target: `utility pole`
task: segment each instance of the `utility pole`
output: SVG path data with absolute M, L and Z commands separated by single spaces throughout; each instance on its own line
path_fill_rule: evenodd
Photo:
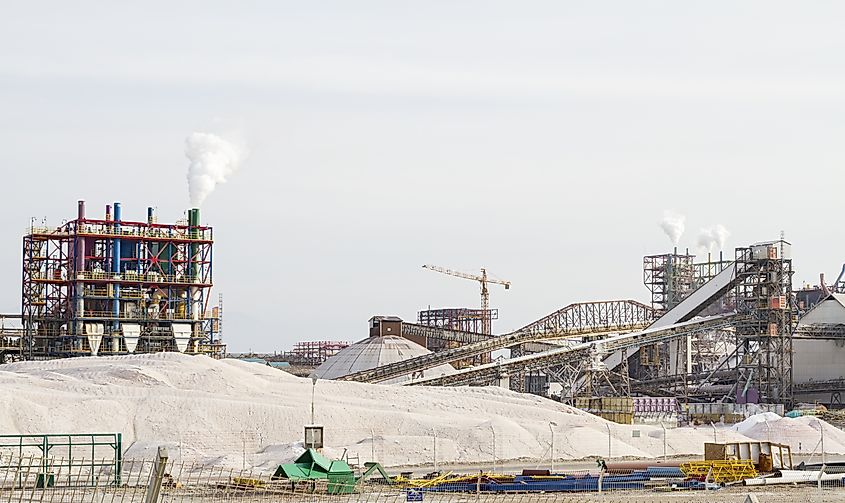
M 438 472 L 437 455 L 437 435 L 436 430 L 433 430 L 433 454 L 434 468 L 434 472 Z
M 315 425 L 315 393 L 316 385 L 318 377 L 314 376 L 311 378 L 312 382 L 312 386 L 311 409 L 311 425 Z
M 495 429 L 493 425 L 491 423 L 492 441 L 492 460 L 493 458 L 492 472 L 495 473 L 496 469 L 496 438 Z

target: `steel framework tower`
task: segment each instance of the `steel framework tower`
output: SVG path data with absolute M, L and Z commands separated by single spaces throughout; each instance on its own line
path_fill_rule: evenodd
M 643 257 L 643 275 L 644 285 L 650 290 L 652 307 L 661 313 L 669 310 L 679 303 L 688 293 L 694 289 L 694 255 L 686 254 L 678 254 L 676 249 L 675 253 L 647 256 Z
M 782 239 L 778 241 L 756 244 L 746 248 L 738 248 L 736 252 L 737 275 L 740 280 L 736 288 L 736 302 L 737 312 L 741 317 L 736 326 L 736 342 L 740 359 L 737 368 L 736 398 L 738 403 L 759 402 L 792 404 L 792 338 L 797 319 L 795 306 L 791 299 L 793 274 L 790 245 Z

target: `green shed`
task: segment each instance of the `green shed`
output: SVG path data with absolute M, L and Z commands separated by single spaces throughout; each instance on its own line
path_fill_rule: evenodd
M 331 494 L 341 494 L 354 492 L 355 480 L 354 473 L 351 467 L 345 462 L 341 460 L 329 460 L 314 449 L 308 449 L 292 463 L 279 465 L 271 478 L 276 479 L 288 479 L 293 481 L 326 479 L 328 483 L 327 492 Z

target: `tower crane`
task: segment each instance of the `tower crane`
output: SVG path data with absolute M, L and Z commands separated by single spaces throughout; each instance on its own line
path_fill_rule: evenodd
M 489 306 L 489 296 L 488 283 L 499 284 L 504 286 L 506 290 L 510 288 L 511 282 L 488 277 L 487 272 L 485 268 L 481 268 L 481 275 L 470 274 L 434 265 L 422 265 L 423 268 L 460 278 L 481 282 L 481 306 L 483 314 L 482 325 L 482 333 L 489 335 L 492 333 L 491 320 Z

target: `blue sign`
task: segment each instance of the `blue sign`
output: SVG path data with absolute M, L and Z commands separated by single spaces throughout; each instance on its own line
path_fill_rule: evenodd
M 422 502 L 424 493 L 420 490 L 416 489 L 408 489 L 406 495 L 406 502 Z

